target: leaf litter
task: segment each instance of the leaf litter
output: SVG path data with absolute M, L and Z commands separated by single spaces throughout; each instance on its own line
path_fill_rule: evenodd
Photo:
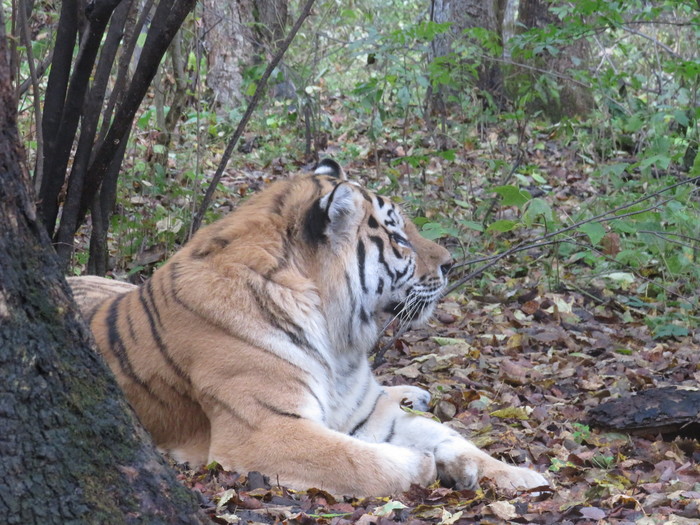
M 551 489 L 520 492 L 499 490 L 486 478 L 475 491 L 460 491 L 434 484 L 429 487 L 416 487 L 390 498 L 351 498 L 332 495 L 317 489 L 293 491 L 255 473 L 230 473 L 215 466 L 191 470 L 179 464 L 181 481 L 201 494 L 202 506 L 215 523 L 289 523 L 343 525 L 510 523 L 567 524 L 700 524 L 700 435 L 661 434 L 653 430 L 632 433 L 590 425 L 589 411 L 606 401 L 627 397 L 641 391 L 672 386 L 697 390 L 700 383 L 700 337 L 678 331 L 655 338 L 643 320 L 650 310 L 666 306 L 638 302 L 628 289 L 634 275 L 619 271 L 591 281 L 588 287 L 571 286 L 555 292 L 541 284 L 548 280 L 535 263 L 541 254 L 534 252 L 526 265 L 519 263 L 488 274 L 491 295 L 482 295 L 476 290 L 454 293 L 443 300 L 430 326 L 401 336 L 384 354 L 385 361 L 375 371 L 383 385 L 412 384 L 428 389 L 432 393 L 431 413 L 498 459 L 543 471 L 552 484 Z M 583 169 L 552 166 L 552 157 L 536 159 L 561 185 L 552 189 L 552 198 L 575 208 L 595 193 Z M 616 234 L 605 233 L 601 241 L 604 251 L 614 256 L 620 248 Z M 485 170 L 475 150 L 472 159 L 465 158 L 464 169 Z M 440 172 L 441 167 L 430 166 L 427 171 Z M 450 178 L 446 168 L 441 177 Z
M 518 492 L 499 491 L 485 478 L 477 491 L 459 491 L 437 485 L 416 487 L 392 498 L 341 498 L 316 489 L 294 492 L 256 473 L 241 474 L 226 472 L 216 466 L 189 471 L 181 466 L 181 480 L 200 493 L 207 512 L 216 523 L 294 523 L 343 525 L 353 523 L 368 525 L 451 523 L 629 524 L 700 524 L 700 446 L 696 437 L 662 436 L 652 432 L 632 434 L 590 427 L 587 413 L 602 402 L 649 388 L 669 386 L 697 387 L 700 350 L 691 339 L 655 341 L 641 323 L 623 326 L 592 314 L 586 322 L 579 322 L 574 329 L 565 328 L 565 316 L 536 315 L 551 304 L 571 304 L 571 312 L 587 308 L 583 296 L 537 292 L 522 303 L 516 298 L 500 304 L 484 304 L 457 294 L 445 300 L 430 327 L 404 336 L 385 355 L 387 362 L 375 370 L 382 384 L 413 384 L 429 389 L 433 396 L 431 413 L 496 457 L 515 464 L 529 465 L 546 474 L 552 485 L 552 491 Z

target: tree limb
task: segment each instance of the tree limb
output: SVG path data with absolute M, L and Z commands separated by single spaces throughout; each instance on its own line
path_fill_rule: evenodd
M 209 205 L 214 192 L 221 178 L 234 149 L 265 90 L 267 82 L 272 72 L 276 68 L 304 21 L 310 13 L 315 0 L 307 0 L 297 20 L 284 41 L 280 45 L 273 59 L 268 65 L 257 85 L 254 95 L 225 150 L 215 174 L 195 215 L 189 233 L 189 237 L 198 230 L 201 225 L 206 210 Z

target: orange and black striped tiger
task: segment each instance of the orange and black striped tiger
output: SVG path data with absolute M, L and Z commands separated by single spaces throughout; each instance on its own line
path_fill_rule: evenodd
M 197 463 L 216 461 L 226 468 L 243 472 L 256 470 L 295 488 L 317 487 L 337 494 L 382 495 L 405 491 L 412 483 L 427 484 L 437 478 L 461 488 L 473 487 L 483 475 L 506 488 L 531 488 L 548 484 L 542 475 L 532 470 L 509 465 L 490 457 L 449 427 L 402 410 L 400 402 L 408 399 L 419 411 L 427 408 L 430 394 L 414 386 L 382 387 L 372 375 L 367 355 L 379 337 L 378 317 L 384 313 L 398 317 L 403 323 L 417 325 L 429 318 L 444 288 L 452 260 L 447 250 L 423 237 L 393 202 L 346 180 L 338 163 L 325 159 L 315 173 L 275 183 L 224 218 L 201 230 L 141 287 L 127 285 L 93 277 L 71 278 L 71 287 L 90 322 L 97 344 L 139 417 L 160 448 L 169 451 L 176 460 Z

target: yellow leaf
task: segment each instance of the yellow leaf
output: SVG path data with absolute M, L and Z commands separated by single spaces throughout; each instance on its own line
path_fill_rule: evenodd
M 491 416 L 496 417 L 503 419 L 510 419 L 529 420 L 529 413 L 527 409 L 523 407 L 507 407 L 509 408 L 500 409 L 490 413 Z

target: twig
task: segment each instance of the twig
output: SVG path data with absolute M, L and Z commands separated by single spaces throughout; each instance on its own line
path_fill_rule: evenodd
M 522 144 L 524 133 L 524 125 L 519 133 L 518 154 L 515 161 L 506 177 L 500 182 L 499 186 L 507 185 L 521 164 L 524 156 L 522 148 Z M 495 195 L 492 199 L 489 206 L 484 215 L 484 218 L 481 223 L 485 225 L 499 199 L 499 195 Z
M 669 232 L 661 232 L 646 230 L 640 230 L 639 233 L 643 233 L 651 235 L 657 237 L 663 241 L 682 246 L 689 248 L 693 250 L 697 250 L 699 246 L 694 246 L 688 243 L 673 239 L 668 238 L 669 235 L 676 235 Z M 689 238 L 698 243 L 700 240 L 688 237 Z
M 674 296 L 678 299 L 685 302 L 690 305 L 694 304 L 687 298 L 679 293 L 672 290 L 652 279 L 643 275 L 629 265 L 621 263 L 614 258 L 604 253 L 593 246 L 584 244 L 571 240 L 570 243 L 574 245 L 583 247 L 589 249 L 594 252 L 599 256 L 610 262 L 621 266 L 625 269 L 628 270 L 641 280 L 654 285 L 663 290 L 668 294 Z
M 25 0 L 20 0 L 17 12 L 18 12 L 20 35 L 22 42 L 26 50 L 29 69 L 33 93 L 33 102 L 35 119 L 36 135 L 36 152 L 34 178 L 34 185 L 37 190 L 41 187 L 41 183 L 43 178 L 43 171 L 44 143 L 42 129 L 42 117 L 41 98 L 38 78 L 29 31 L 27 16 L 27 6 Z
M 700 176 L 681 181 L 638 199 L 632 202 L 618 207 L 593 217 L 575 223 L 559 230 L 546 234 L 540 239 L 532 243 L 522 242 L 510 249 L 500 254 L 493 256 L 489 263 L 461 278 L 450 286 L 445 292 L 445 295 L 449 294 L 463 284 L 497 263 L 501 259 L 518 252 L 536 248 L 547 245 L 565 241 L 560 240 L 548 241 L 548 240 L 577 228 L 588 223 L 597 223 L 609 221 L 632 215 L 643 213 L 659 206 L 664 203 L 658 203 L 645 209 L 611 217 L 608 216 L 617 212 L 623 210 L 650 199 L 679 186 L 696 182 L 700 180 Z M 456 266 L 460 267 L 475 263 L 469 261 L 460 263 Z
M 50 49 L 47 54 L 44 58 L 36 67 L 36 75 L 37 79 L 43 76 L 46 71 L 51 63 L 53 56 L 53 49 Z M 25 79 L 17 88 L 17 98 L 21 97 L 29 88 L 35 84 L 30 72 L 30 77 Z
M 257 85 L 254 95 L 225 150 L 215 174 L 207 190 L 198 210 L 193 219 L 192 227 L 190 229 L 190 236 L 200 228 L 206 210 L 209 205 L 215 190 L 223 174 L 225 168 L 240 137 L 264 93 L 268 79 L 282 58 L 304 21 L 310 13 L 315 0 L 307 0 L 297 20 L 284 41 L 280 45 L 275 55 L 263 74 Z
M 544 236 L 540 241 L 536 241 L 532 243 L 527 243 L 523 242 L 499 254 L 492 256 L 489 262 L 459 279 L 446 289 L 443 295 L 448 295 L 468 281 L 479 275 L 494 265 L 502 259 L 509 256 L 520 252 L 569 241 L 560 239 L 555 239 L 545 240 Z M 469 262 L 459 265 L 464 266 L 471 263 Z M 563 233 L 563 230 L 552 233 Z
M 649 40 L 672 56 L 677 59 L 682 59 L 683 57 L 674 51 L 669 47 L 651 36 L 641 32 L 633 29 L 625 25 L 620 26 L 623 30 Z

